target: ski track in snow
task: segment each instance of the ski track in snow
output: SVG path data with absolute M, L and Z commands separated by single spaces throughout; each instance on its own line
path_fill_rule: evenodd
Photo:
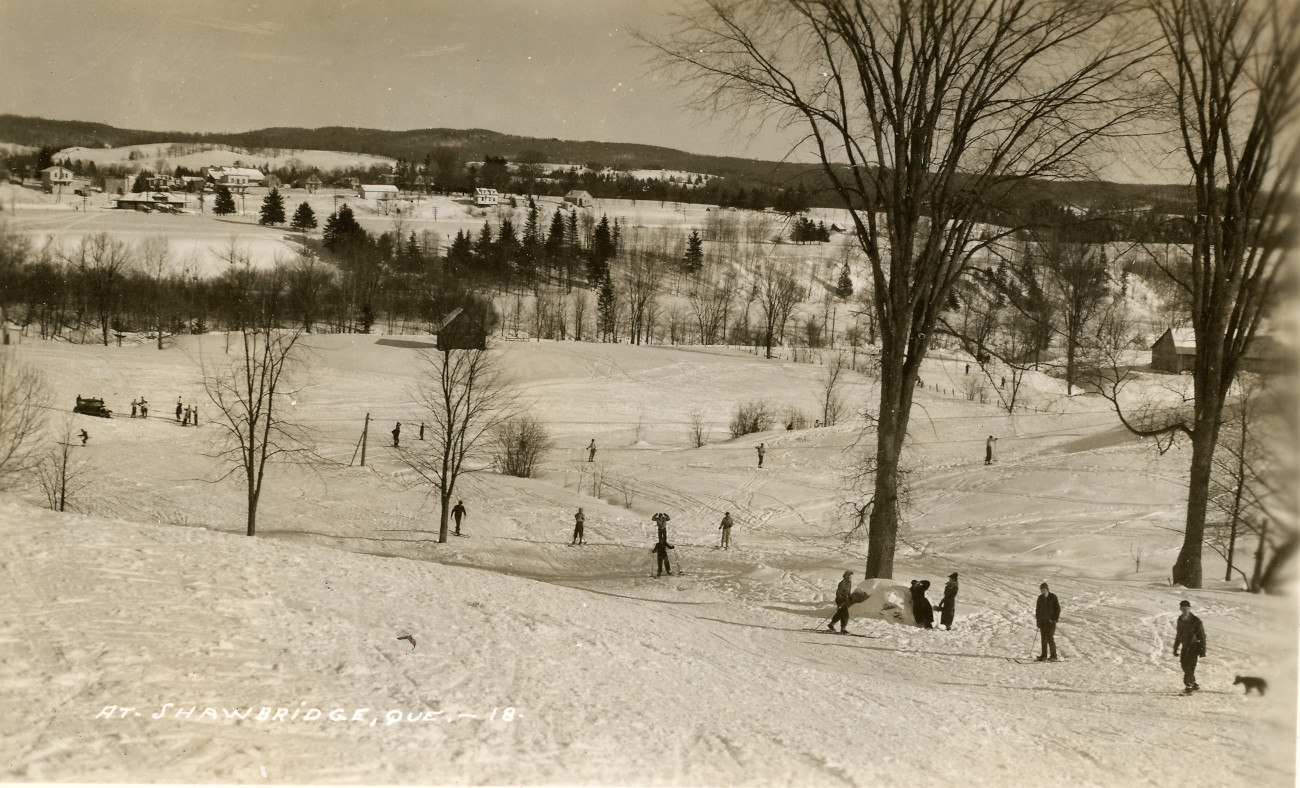
M 742 785 L 1291 785 L 1294 781 L 1295 631 L 1292 600 L 1163 585 L 1178 536 L 1157 527 L 1178 521 L 1185 457 L 1153 458 L 1137 443 L 1057 451 L 1098 429 L 1095 414 L 1064 415 L 1037 436 L 1022 424 L 1014 447 L 985 468 L 980 437 L 1011 423 L 990 407 L 917 393 L 934 419 L 916 434 L 905 536 L 922 549 L 898 548 L 896 579 L 931 578 L 934 603 L 949 571 L 961 571 L 955 628 L 948 632 L 855 616 L 850 638 L 824 632 L 840 573 L 861 570 L 865 546 L 837 539 L 838 485 L 853 427 L 761 433 L 684 450 L 684 414 L 693 400 L 708 404 L 719 436 L 731 405 L 761 389 L 775 399 L 801 403 L 817 369 L 729 351 L 544 343 L 505 347 L 539 413 L 562 412 L 556 448 L 535 480 L 476 473 L 461 477 L 455 495 L 469 506 L 464 538 L 437 544 L 437 499 L 413 483 L 387 442 L 387 423 L 410 420 L 413 354 L 356 337 L 315 337 L 314 382 L 298 395 L 302 416 L 320 429 L 322 452 L 340 464 L 315 471 L 276 466 L 269 473 L 256 540 L 244 537 L 238 482 L 213 483 L 212 424 L 185 430 L 165 419 L 78 419 L 93 435 L 80 457 L 96 466 L 96 477 L 74 504 L 91 515 L 51 513 L 13 495 L 0 498 L 0 688 L 0 758 L 11 781 L 61 781 Z M 143 391 L 158 409 L 178 395 L 201 402 L 194 380 L 197 349 L 191 339 L 169 352 L 36 344 L 22 349 L 60 391 L 101 392 L 116 409 Z M 370 722 L 206 720 L 151 716 L 168 702 L 186 707 L 366 709 Z M 1172 642 L 1178 599 L 1191 597 L 1209 632 L 1209 653 L 1197 672 L 1205 692 L 1184 699 Z M 1043 578 L 1062 600 L 1058 664 L 1019 664 L 1038 652 L 1032 600 Z M 674 576 L 653 579 L 651 513 L 668 510 Z M 595 436 L 607 483 L 595 498 L 581 449 Z M 368 468 L 348 467 L 366 410 L 372 413 Z M 1231 692 L 1234 673 L 1268 676 L 1265 699 Z M 585 509 L 587 546 L 569 546 L 576 507 Z M 717 549 L 722 511 L 735 517 L 732 550 Z M 135 706 L 141 717 L 94 719 L 105 706 Z M 433 716 L 430 722 L 387 724 L 390 710 Z M 1130 543 L 1151 549 L 1141 574 L 1131 571 Z M 768 444 L 767 468 L 755 468 L 754 445 Z M 946 416 L 983 414 L 969 426 Z

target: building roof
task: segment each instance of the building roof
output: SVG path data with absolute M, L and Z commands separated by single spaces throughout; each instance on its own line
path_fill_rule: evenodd
M 65 171 L 71 173 L 71 170 L 61 165 L 53 165 L 43 169 L 40 171 L 42 172 Z
M 591 197 L 590 193 L 584 190 L 576 190 L 571 190 L 565 194 L 565 198 L 576 198 L 585 197 L 590 199 Z
M 1174 344 L 1175 352 L 1179 355 L 1194 355 L 1196 351 L 1195 333 L 1193 329 L 1189 328 L 1168 329 Z
M 157 191 L 153 192 L 134 193 L 118 196 L 111 198 L 117 202 L 141 202 L 155 204 L 159 203 L 176 204 L 185 204 L 186 200 L 184 195 L 178 195 L 168 192 Z
M 395 185 L 379 184 L 375 185 L 369 184 L 362 184 L 358 188 L 365 191 L 373 191 L 395 193 L 399 190 Z
M 1286 345 L 1272 334 L 1257 333 L 1243 354 L 1243 358 L 1266 360 L 1284 356 L 1288 351 Z M 1194 330 L 1190 328 L 1169 329 L 1166 333 L 1170 335 L 1177 355 L 1195 355 L 1196 347 Z
M 210 173 L 215 176 L 243 176 L 260 180 L 265 177 L 261 171 L 252 168 L 238 167 L 214 167 L 209 169 Z
M 497 190 L 489 188 L 479 187 L 475 189 L 475 196 L 497 196 L 498 194 Z

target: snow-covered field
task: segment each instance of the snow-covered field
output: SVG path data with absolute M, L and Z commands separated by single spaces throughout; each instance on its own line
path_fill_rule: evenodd
M 69 147 L 61 150 L 53 157 L 58 161 L 94 162 L 98 168 L 107 165 L 132 166 L 136 169 L 145 168 L 153 171 L 183 167 L 195 170 L 208 166 L 285 167 L 293 165 L 300 169 L 316 169 L 324 172 L 355 167 L 392 166 L 396 159 L 369 154 L 332 151 L 281 149 L 253 152 L 242 149 L 203 143 L 152 143 L 114 148 Z
M 867 614 L 881 595 L 856 608 L 851 638 L 822 631 L 842 571 L 862 571 L 865 545 L 842 540 L 841 479 L 861 424 L 726 438 L 735 403 L 759 397 L 813 411 L 821 369 L 718 348 L 671 348 L 544 342 L 503 344 L 502 361 L 557 441 L 536 480 L 477 473 L 463 480 L 467 537 L 436 544 L 436 505 L 385 445 L 393 421 L 403 421 L 403 441 L 415 440 L 419 418 L 410 396 L 421 362 L 417 351 L 361 336 L 318 336 L 292 405 L 335 466 L 272 468 L 259 515 L 259 537 L 243 537 L 241 488 L 219 476 L 197 363 L 224 350 L 219 335 L 164 350 L 26 342 L 20 349 L 57 391 L 56 423 L 77 395 L 104 397 L 118 419 L 72 418 L 91 438 L 76 454 L 96 472 L 68 515 L 39 508 L 36 493 L 0 495 L 0 760 L 7 780 L 122 782 L 744 785 L 1294 785 L 1297 616 L 1294 599 L 1168 587 L 1167 575 L 1179 542 L 1187 455 L 1163 454 L 1123 434 L 1098 401 L 1077 397 L 1049 413 L 1007 414 L 931 388 L 918 391 L 910 450 L 911 505 L 895 580 L 961 578 L 956 625 L 949 633 Z M 1199 694 L 1184 698 L 1172 641 L 1179 599 L 1190 599 L 1209 632 Z M 1062 600 L 1061 664 L 1022 664 L 1037 648 L 1032 612 L 1037 587 L 1045 579 Z M 667 511 L 677 577 L 653 578 L 651 514 Z M 165 417 L 178 396 L 201 405 L 204 426 L 184 429 Z M 703 408 L 713 436 L 705 448 L 687 448 L 688 412 Z M 960 380 L 961 362 L 930 359 L 921 373 L 927 383 Z M 594 497 L 583 447 L 594 438 L 607 486 Z M 367 412 L 372 417 L 367 467 L 349 466 Z M 1267 677 L 1268 696 L 1241 696 L 1236 673 Z M 573 511 L 585 508 L 587 547 L 569 546 Z M 716 549 L 723 510 L 736 518 L 731 551 Z M 123 418 L 140 394 L 154 406 L 149 420 Z M 983 438 L 1000 436 L 997 463 L 983 465 Z M 865 405 L 870 385 L 856 377 L 848 394 Z M 754 462 L 758 442 L 768 446 L 763 469 Z M 1224 572 L 1207 554 L 1206 578 Z

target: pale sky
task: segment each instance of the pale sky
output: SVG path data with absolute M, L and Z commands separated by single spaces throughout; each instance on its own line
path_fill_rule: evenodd
M 190 131 L 240 131 L 271 126 L 352 126 L 399 130 L 434 127 L 477 128 L 530 136 L 654 144 L 696 152 L 779 159 L 786 150 L 771 134 L 755 142 L 736 132 L 734 118 L 706 118 L 682 108 L 685 93 L 650 71 L 647 52 L 630 36 L 629 27 L 661 28 L 677 4 L 659 0 L 342 0 L 270 0 L 266 2 L 193 0 L 0 0 L 0 112 L 70 120 L 98 121 L 125 128 Z
M 396 130 L 437 127 L 478 128 L 527 136 L 652 144 L 693 152 L 776 160 L 786 157 L 791 141 L 771 129 L 753 129 L 730 115 L 707 117 L 684 107 L 689 93 L 649 67 L 650 53 L 631 36 L 631 28 L 653 33 L 666 29 L 679 0 L 126 0 L 0 0 L 0 113 L 101 122 L 123 128 L 201 132 L 243 131 L 271 126 L 350 126 Z M 1103 174 L 1117 180 L 1139 180 L 1129 162 L 1105 164 Z

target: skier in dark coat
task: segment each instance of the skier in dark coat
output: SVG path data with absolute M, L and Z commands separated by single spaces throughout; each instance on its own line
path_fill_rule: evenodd
M 723 518 L 719 527 L 722 532 L 720 546 L 725 549 L 729 549 L 730 535 L 731 529 L 733 525 L 733 521 L 729 512 L 725 512 Z
M 760 443 L 756 448 L 758 459 L 758 467 L 761 468 L 763 467 L 763 462 L 765 454 L 765 447 L 763 443 Z
M 87 432 L 85 429 L 81 429 L 79 434 L 81 439 L 81 445 L 86 445 L 89 437 Z
M 986 442 L 986 455 L 984 464 L 988 465 L 993 463 L 994 456 L 994 449 L 997 439 L 990 434 Z
M 1060 608 L 1059 601 L 1055 594 L 1050 592 L 1048 584 L 1045 582 L 1040 585 L 1040 595 L 1037 599 L 1035 617 L 1037 626 L 1040 632 L 1042 644 L 1038 661 L 1050 660 L 1055 662 L 1058 658 L 1054 636 L 1055 629 L 1060 616 Z
M 955 601 L 958 591 L 958 573 L 954 572 L 949 577 L 949 579 L 945 586 L 943 598 L 938 608 L 941 612 L 941 624 L 946 630 L 950 630 L 955 613 Z
M 594 439 L 592 439 L 587 448 L 588 453 L 588 457 L 587 462 L 594 462 L 594 458 L 596 453 L 596 445 Z
M 181 421 L 183 410 L 183 399 L 180 397 L 178 397 L 175 413 L 176 413 L 176 420 L 179 424 Z
M 451 513 L 455 522 L 455 526 L 454 535 L 460 535 L 460 527 L 462 519 L 466 514 L 466 509 L 463 504 L 463 500 L 458 500 L 457 504 L 452 508 Z
M 1206 655 L 1206 634 L 1201 620 L 1191 612 L 1190 601 L 1184 600 L 1180 604 L 1180 616 L 1177 622 L 1177 632 L 1173 648 L 1173 654 L 1179 657 L 1180 647 L 1182 651 L 1180 662 L 1184 673 L 1185 692 L 1190 693 L 1200 688 L 1196 681 L 1195 672 L 1198 659 Z
M 918 626 L 929 629 L 934 627 L 934 619 L 933 608 L 926 595 L 931 583 L 927 580 L 917 581 L 913 580 L 911 587 L 911 595 L 914 617 Z
M 397 422 L 394 428 L 391 432 L 393 439 L 393 446 L 398 448 L 399 444 L 400 438 L 401 423 Z
M 580 545 L 585 544 L 584 535 L 585 516 L 581 507 L 579 507 L 575 515 L 575 526 L 571 545 Z
M 675 549 L 673 545 L 669 544 L 665 539 L 661 539 L 656 543 L 651 552 L 655 554 L 657 558 L 657 567 L 655 577 L 659 577 L 663 572 L 671 576 L 671 568 L 667 552 L 667 550 Z
M 852 591 L 852 571 L 845 571 L 836 591 L 835 602 L 837 609 L 828 626 L 829 630 L 834 631 L 836 622 L 840 622 L 840 632 L 845 634 L 849 620 L 848 608 L 851 603 Z

